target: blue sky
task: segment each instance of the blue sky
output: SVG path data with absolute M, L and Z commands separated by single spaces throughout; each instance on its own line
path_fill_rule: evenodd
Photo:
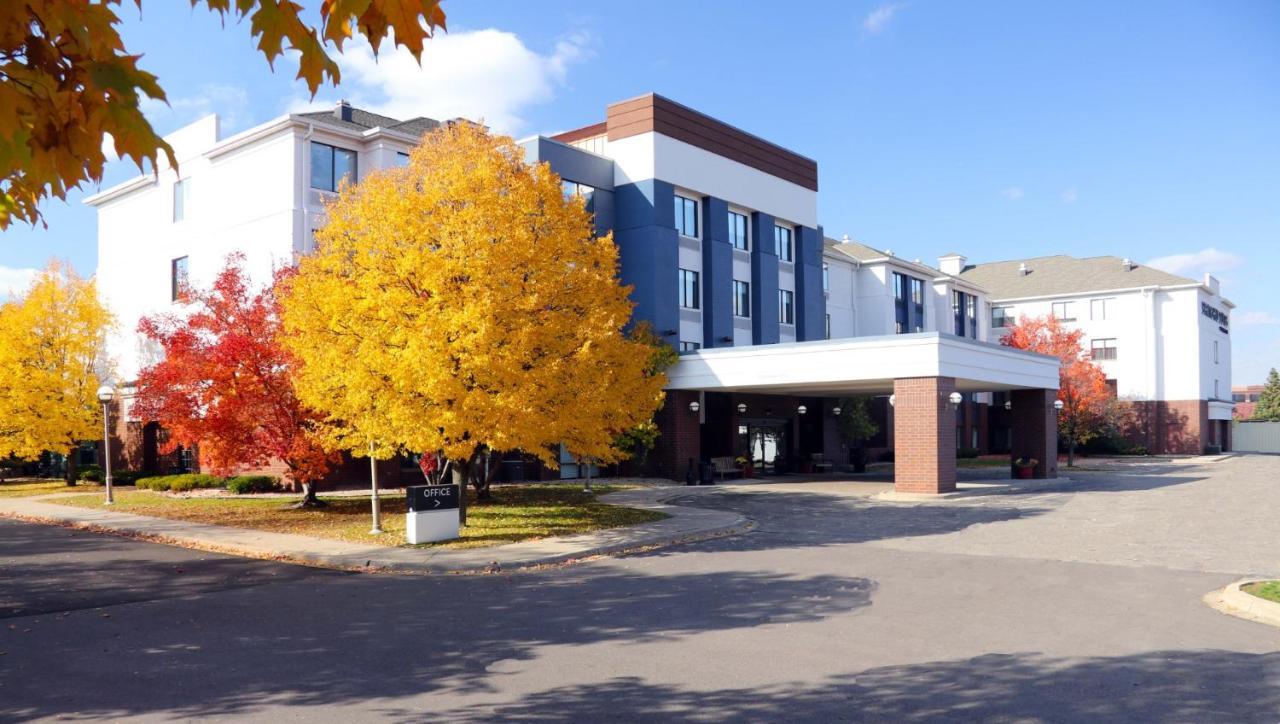
M 317 104 L 345 97 L 365 107 L 437 117 L 476 116 L 513 135 L 562 130 L 601 120 L 605 104 L 653 90 L 819 160 L 821 217 L 829 236 L 845 235 L 925 261 L 955 250 L 977 262 L 1058 253 L 1127 256 L 1197 278 L 1211 270 L 1238 307 L 1233 320 L 1235 384 L 1260 381 L 1268 366 L 1280 366 L 1280 297 L 1274 291 L 1280 244 L 1280 2 L 831 2 L 579 3 L 575 2 L 446 2 L 452 32 L 432 44 L 425 71 L 385 51 L 378 66 L 364 48 L 349 49 L 342 88 L 322 88 Z M 246 24 L 222 26 L 214 15 L 176 3 L 148 0 L 141 18 L 129 3 L 122 8 L 126 44 L 167 88 L 172 106 L 152 105 L 148 115 L 166 133 L 212 110 L 223 114 L 225 130 L 238 131 L 310 102 L 289 61 L 279 62 L 274 75 L 252 47 Z M 0 236 L 0 287 L 54 256 L 67 258 L 84 274 L 97 268 L 95 218 L 77 196 L 46 206 L 49 229 L 13 229 Z M 108 170 L 107 186 L 135 175 L 136 169 L 118 162 Z

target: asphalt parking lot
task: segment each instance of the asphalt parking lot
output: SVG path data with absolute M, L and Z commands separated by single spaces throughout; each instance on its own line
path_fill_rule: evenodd
M 742 511 L 758 523 L 749 534 L 543 571 L 496 575 L 420 577 L 347 574 L 229 557 L 44 526 L 0 520 L 0 720 L 76 718 L 524 721 L 930 720 L 1171 721 L 1277 721 L 1280 717 L 1280 630 L 1223 615 L 1202 604 L 1200 596 L 1245 574 L 1280 574 L 1280 457 L 1244 456 L 1198 465 L 1160 462 L 1079 474 L 1056 488 L 935 503 L 889 504 L 837 486 L 722 490 L 687 502 Z

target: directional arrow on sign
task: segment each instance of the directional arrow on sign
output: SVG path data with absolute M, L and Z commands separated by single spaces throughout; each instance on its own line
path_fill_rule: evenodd
M 438 498 L 433 500 L 435 509 L 436 508 L 440 508 L 441 502 Z

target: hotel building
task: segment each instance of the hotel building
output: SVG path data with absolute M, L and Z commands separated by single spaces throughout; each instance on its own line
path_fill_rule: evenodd
M 853 394 L 874 395 L 883 430 L 873 445 L 894 451 L 896 484 L 901 491 L 944 492 L 954 487 L 956 448 L 995 449 L 1038 460 L 1037 477 L 1055 476 L 1057 360 L 1003 347 L 995 342 L 1002 320 L 1016 312 L 1034 313 L 1055 294 L 1086 302 L 1102 289 L 1039 289 L 1025 293 L 1005 285 L 1000 265 L 966 266 L 963 256 L 948 255 L 934 267 L 853 241 L 827 238 L 819 222 L 817 162 L 652 93 L 610 105 L 597 123 L 564 133 L 521 140 L 528 162 L 547 163 L 563 178 L 566 192 L 585 195 L 599 231 L 612 231 L 620 252 L 622 282 L 632 286 L 636 320 L 646 320 L 683 355 L 669 374 L 668 401 L 657 417 L 662 433 L 647 472 L 683 480 L 704 459 L 753 456 L 758 468 L 823 469 L 850 459 L 837 433 L 839 398 Z M 357 180 L 373 170 L 401 164 L 420 136 L 441 124 L 433 119 L 395 120 L 340 104 L 332 111 L 291 114 L 223 139 L 215 116 L 202 119 L 168 137 L 180 159 L 182 174 L 143 175 L 87 199 L 99 211 L 99 289 L 122 324 L 112 343 L 124 388 L 154 356 L 132 333 L 138 317 L 169 309 L 182 283 L 208 284 L 231 251 L 243 252 L 250 276 L 260 280 L 314 248 L 313 231 L 324 224 L 323 203 L 344 176 Z M 1225 335 L 1216 339 L 1216 369 L 1186 364 L 1180 315 L 1193 297 L 1220 311 L 1223 330 L 1228 304 L 1206 285 L 1146 276 L 1131 291 L 1153 316 L 1123 318 L 1148 330 L 1150 355 L 1140 373 L 1160 376 L 1154 389 L 1116 365 L 1118 392 L 1140 390 L 1161 409 L 1217 420 L 1206 386 L 1184 382 L 1190 370 L 1229 389 L 1229 347 Z M 126 393 L 120 432 L 131 468 L 158 469 L 168 465 L 154 451 L 161 431 L 151 422 L 130 419 Z M 546 476 L 513 452 L 503 473 L 514 480 Z M 562 475 L 577 475 L 572 451 L 564 450 Z M 1107 337 L 1100 326 L 1097 339 L 1127 340 L 1139 329 Z

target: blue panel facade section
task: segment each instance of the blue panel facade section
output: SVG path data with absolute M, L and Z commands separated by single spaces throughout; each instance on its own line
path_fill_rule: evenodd
M 595 189 L 588 204 L 588 210 L 594 214 L 596 232 L 601 235 L 615 227 L 614 164 L 611 160 L 547 138 L 538 137 L 523 143 L 526 162 L 533 164 L 545 162 L 564 179 L 587 185 Z
M 774 246 L 774 216 L 754 211 L 751 216 L 752 235 L 751 313 L 754 344 L 770 344 L 779 342 L 778 260 Z
M 702 308 L 704 331 L 703 347 L 717 347 L 732 346 L 733 330 L 732 290 L 733 256 L 728 230 L 728 205 L 726 201 L 712 197 L 705 197 L 702 206 L 703 229 L 702 258 Z
M 633 321 L 649 320 L 657 334 L 669 343 L 675 344 L 679 326 L 678 238 L 674 223 L 674 191 L 671 184 L 655 179 L 617 186 L 614 191 L 614 239 L 619 248 L 622 283 L 633 286 L 632 299 L 636 304 Z
M 822 264 L 823 236 L 821 228 L 797 227 L 796 231 L 797 261 L 795 271 L 796 294 L 797 298 L 797 341 L 806 341 L 824 339 L 826 335 L 825 324 L 826 300 L 822 285 Z

